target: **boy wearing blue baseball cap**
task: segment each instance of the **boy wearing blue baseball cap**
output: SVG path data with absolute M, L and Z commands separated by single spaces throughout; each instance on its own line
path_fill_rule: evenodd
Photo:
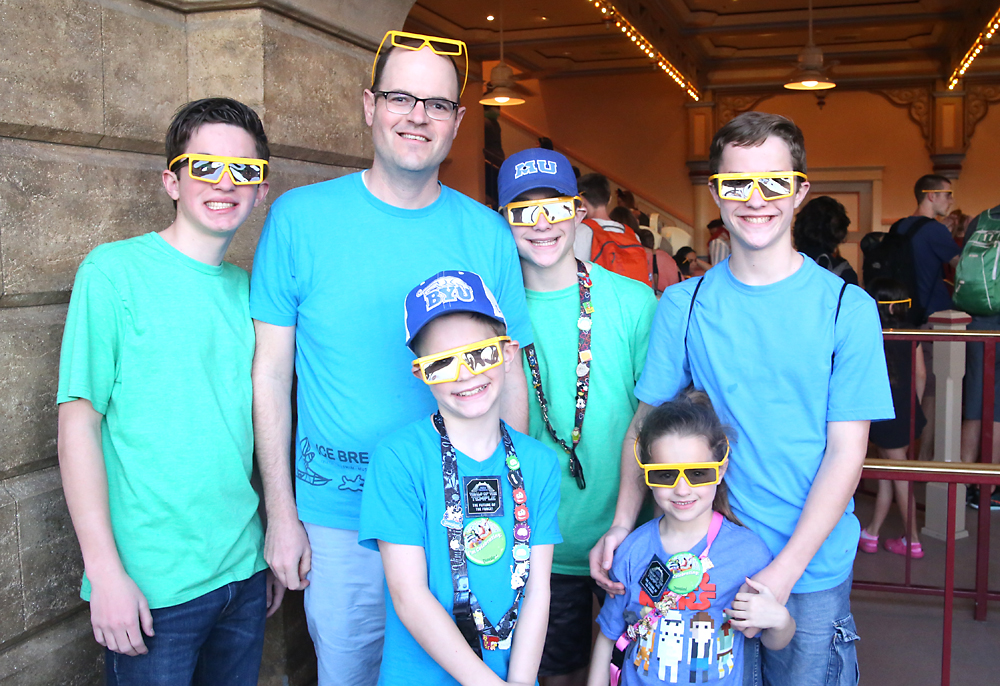
M 524 349 L 526 377 L 534 392 L 529 393 L 530 435 L 556 450 L 561 466 L 559 525 L 565 541 L 554 550 L 549 627 L 539 675 L 565 677 L 560 683 L 585 683 L 591 645 L 593 595 L 603 601 L 604 594 L 590 579 L 588 553 L 613 522 L 618 489 L 622 441 L 638 403 L 632 391 L 645 363 L 649 331 L 657 303 L 651 287 L 575 258 L 573 250 L 576 228 L 585 216 L 570 161 L 559 153 L 543 149 L 528 149 L 512 155 L 502 165 L 498 178 L 500 209 L 510 226 L 518 249 L 535 340 Z
M 370 462 L 361 505 L 359 542 L 381 553 L 386 583 L 386 629 L 379 685 L 411 684 L 416 676 L 422 684 L 535 684 L 545 634 L 549 601 L 549 579 L 554 545 L 561 542 L 557 520 L 559 493 L 557 460 L 550 449 L 507 426 L 500 418 L 500 398 L 520 345 L 506 336 L 506 322 L 495 298 L 477 273 L 447 270 L 429 278 L 410 291 L 405 300 L 406 343 L 417 356 L 411 367 L 417 383 L 427 384 L 437 403 L 438 411 L 401 429 L 378 444 Z

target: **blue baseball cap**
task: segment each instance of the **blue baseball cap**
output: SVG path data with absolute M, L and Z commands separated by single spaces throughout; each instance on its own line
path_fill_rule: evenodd
M 572 197 L 578 194 L 576 177 L 569 160 L 562 154 L 551 150 L 540 148 L 531 148 L 514 154 L 507 158 L 501 166 L 498 176 L 498 201 L 502 208 L 523 193 L 540 188 L 552 188 L 562 195 Z
M 478 274 L 472 272 L 451 270 L 441 272 L 427 279 L 410 291 L 405 300 L 404 311 L 404 322 L 406 333 L 406 345 L 410 347 L 414 337 L 430 322 L 442 315 L 454 312 L 470 312 L 483 314 L 506 325 L 505 320 L 494 296 Z

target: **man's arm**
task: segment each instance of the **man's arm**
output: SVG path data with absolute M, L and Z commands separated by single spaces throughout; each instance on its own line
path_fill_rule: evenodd
M 291 391 L 294 366 L 295 342 L 295 327 L 276 326 L 254 319 L 256 345 L 252 371 L 253 391 L 253 419 L 256 456 L 263 486 L 267 521 L 265 540 L 265 559 L 279 582 L 289 590 L 303 589 L 310 583 L 305 578 L 311 566 L 311 551 L 307 535 L 298 517 L 291 479 L 290 457 L 291 433 Z
M 154 635 L 152 618 L 146 598 L 124 569 L 114 539 L 110 516 L 107 475 L 102 449 L 101 427 L 103 415 L 96 411 L 89 400 L 78 399 L 59 405 L 58 452 L 61 476 L 67 504 L 82 551 L 87 577 L 91 585 L 91 621 L 96 641 L 112 651 L 134 656 L 148 653 L 141 634 Z
M 530 572 L 520 610 L 512 647 L 507 678 L 507 683 L 528 686 L 535 685 L 547 630 L 550 596 L 550 579 L 554 545 L 536 545 L 531 547 L 530 558 Z
M 513 359 L 513 363 L 505 379 L 505 383 L 501 398 L 501 417 L 510 427 L 522 433 L 527 434 L 529 430 L 528 395 L 527 383 L 523 368 L 523 357 L 519 350 Z
M 859 482 L 867 449 L 869 421 L 853 421 L 827 422 L 827 449 L 809 492 L 803 511 L 789 541 L 769 565 L 755 575 L 753 579 L 767 586 L 781 604 L 786 604 L 791 591 L 818 550 L 844 514 Z
M 383 563 L 386 581 L 395 611 L 406 628 L 428 655 L 463 686 L 501 686 L 505 683 L 475 654 L 462 635 L 453 619 L 429 589 L 427 579 L 425 550 L 419 546 L 394 544 L 379 540 L 378 544 Z
M 611 580 L 608 573 L 612 565 L 614 552 L 633 529 L 645 497 L 645 489 L 641 477 L 641 471 L 635 460 L 633 447 L 643 420 L 653 407 L 641 401 L 627 431 L 622 446 L 620 474 L 620 484 L 613 523 L 608 532 L 601 537 L 589 554 L 590 573 L 598 585 L 613 596 L 624 593 L 625 589 L 623 584 Z

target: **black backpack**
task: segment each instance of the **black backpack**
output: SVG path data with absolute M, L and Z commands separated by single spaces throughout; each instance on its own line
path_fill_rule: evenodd
M 911 218 L 907 217 L 894 223 L 887 233 L 872 232 L 862 240 L 860 246 L 864 254 L 863 269 L 863 277 L 866 287 L 878 278 L 893 279 L 905 285 L 913 299 L 909 312 L 910 324 L 918 325 L 924 322 L 924 311 L 916 299 L 917 290 L 916 271 L 912 246 L 912 240 L 921 228 L 933 219 L 925 217 L 916 218 L 910 225 L 905 233 L 900 231 L 900 225 Z

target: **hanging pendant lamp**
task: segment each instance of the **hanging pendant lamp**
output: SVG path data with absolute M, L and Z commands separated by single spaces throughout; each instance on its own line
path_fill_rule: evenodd
M 499 13 L 500 37 L 500 61 L 491 71 L 490 78 L 486 91 L 479 102 L 483 105 L 510 106 L 524 104 L 525 100 L 514 90 L 515 83 L 513 71 L 504 61 L 503 42 L 503 4 L 501 0 Z
M 798 68 L 789 81 L 784 84 L 784 88 L 792 90 L 809 91 L 827 90 L 836 87 L 836 83 L 825 73 L 823 51 L 814 43 L 813 34 L 812 0 L 808 2 L 808 43 L 798 55 Z

